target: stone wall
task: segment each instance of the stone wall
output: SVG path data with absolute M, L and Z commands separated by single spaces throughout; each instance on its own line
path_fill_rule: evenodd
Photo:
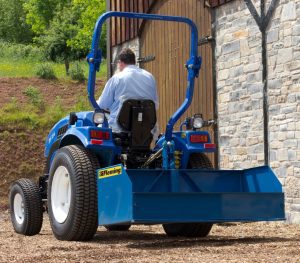
M 270 163 L 272 167 L 281 180 L 285 187 L 288 220 L 294 222 L 300 222 L 300 1 L 281 0 L 279 5 L 276 11 L 268 32 L 268 49 L 269 61 L 268 65 L 269 75 L 269 110 L 270 148 Z
M 215 52 L 217 68 L 217 92 L 219 125 L 220 167 L 233 169 L 246 168 L 264 164 L 263 128 L 263 95 L 261 41 L 261 33 L 243 0 L 236 0 L 216 9 L 216 20 L 214 24 L 216 31 L 216 48 Z M 300 223 L 300 75 L 300 1 L 280 0 L 267 30 L 268 76 L 269 130 L 269 142 L 270 164 L 274 170 L 284 187 L 286 195 L 286 208 L 288 221 Z M 253 1 L 259 13 L 259 1 Z

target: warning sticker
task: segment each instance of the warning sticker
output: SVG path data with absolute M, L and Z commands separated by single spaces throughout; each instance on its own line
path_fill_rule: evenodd
M 98 170 L 98 178 L 101 179 L 113 176 L 116 176 L 122 174 L 122 166 L 120 165 L 116 166 L 110 168 Z

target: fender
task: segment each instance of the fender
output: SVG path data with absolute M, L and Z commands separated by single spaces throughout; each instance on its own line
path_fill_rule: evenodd
M 90 136 L 87 136 L 88 130 L 87 132 L 88 128 L 86 127 L 76 127 L 71 126 L 62 138 L 60 142 L 60 148 L 70 143 L 65 144 L 67 143 L 64 142 L 69 141 L 74 142 L 74 141 L 78 142 L 78 140 L 80 141 L 82 145 L 86 148 L 89 143 L 88 138 Z M 72 143 L 70 144 L 75 144 L 73 143 Z

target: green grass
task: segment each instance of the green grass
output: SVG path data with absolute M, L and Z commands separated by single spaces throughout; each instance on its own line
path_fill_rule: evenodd
M 21 129 L 29 129 L 44 128 L 48 129 L 52 127 L 55 123 L 72 112 L 89 110 L 91 108 L 86 97 L 79 96 L 76 103 L 73 107 L 64 107 L 60 97 L 57 97 L 55 101 L 52 105 L 44 105 L 43 100 L 40 96 L 32 92 L 32 86 L 28 91 L 24 93 L 29 98 L 30 102 L 22 107 L 14 97 L 10 102 L 0 109 L 0 124 L 1 130 L 8 130 L 16 128 Z
M 40 61 L 34 61 L 26 59 L 20 59 L 16 61 L 5 58 L 0 58 L 0 77 L 36 77 L 36 72 L 39 64 L 46 62 Z M 65 67 L 63 63 L 58 63 L 48 62 L 53 66 L 55 74 L 58 79 L 72 79 L 68 76 L 66 76 Z M 100 70 L 96 77 L 105 77 L 107 70 L 106 61 L 104 60 L 101 65 Z M 88 78 L 88 72 L 89 68 L 87 62 L 83 61 L 79 61 L 80 65 L 84 72 L 85 77 Z
M 40 64 L 49 63 L 53 66 L 56 77 L 60 79 L 70 80 L 71 78 L 66 75 L 65 67 L 64 63 L 57 63 L 45 61 L 42 50 L 38 47 L 31 45 L 16 44 L 8 43 L 0 41 L 0 77 L 36 77 L 36 73 L 38 68 Z M 79 63 L 79 66 L 83 69 L 85 78 L 88 78 L 88 73 L 89 69 L 88 64 L 84 59 L 78 62 L 74 61 L 69 62 L 71 67 L 74 63 Z M 106 62 L 104 59 L 101 65 L 100 70 L 96 77 L 106 77 L 107 67 Z

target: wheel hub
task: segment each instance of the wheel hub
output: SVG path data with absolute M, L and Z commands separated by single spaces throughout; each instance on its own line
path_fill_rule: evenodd
M 24 220 L 24 205 L 23 198 L 21 194 L 17 193 L 14 198 L 14 200 L 13 205 L 15 218 L 18 224 L 22 224 Z
M 66 220 L 68 216 L 70 208 L 71 196 L 71 186 L 70 175 L 66 167 L 62 166 L 59 166 L 56 170 L 54 174 L 52 183 L 51 192 L 51 206 L 55 220 L 59 223 L 64 223 Z

